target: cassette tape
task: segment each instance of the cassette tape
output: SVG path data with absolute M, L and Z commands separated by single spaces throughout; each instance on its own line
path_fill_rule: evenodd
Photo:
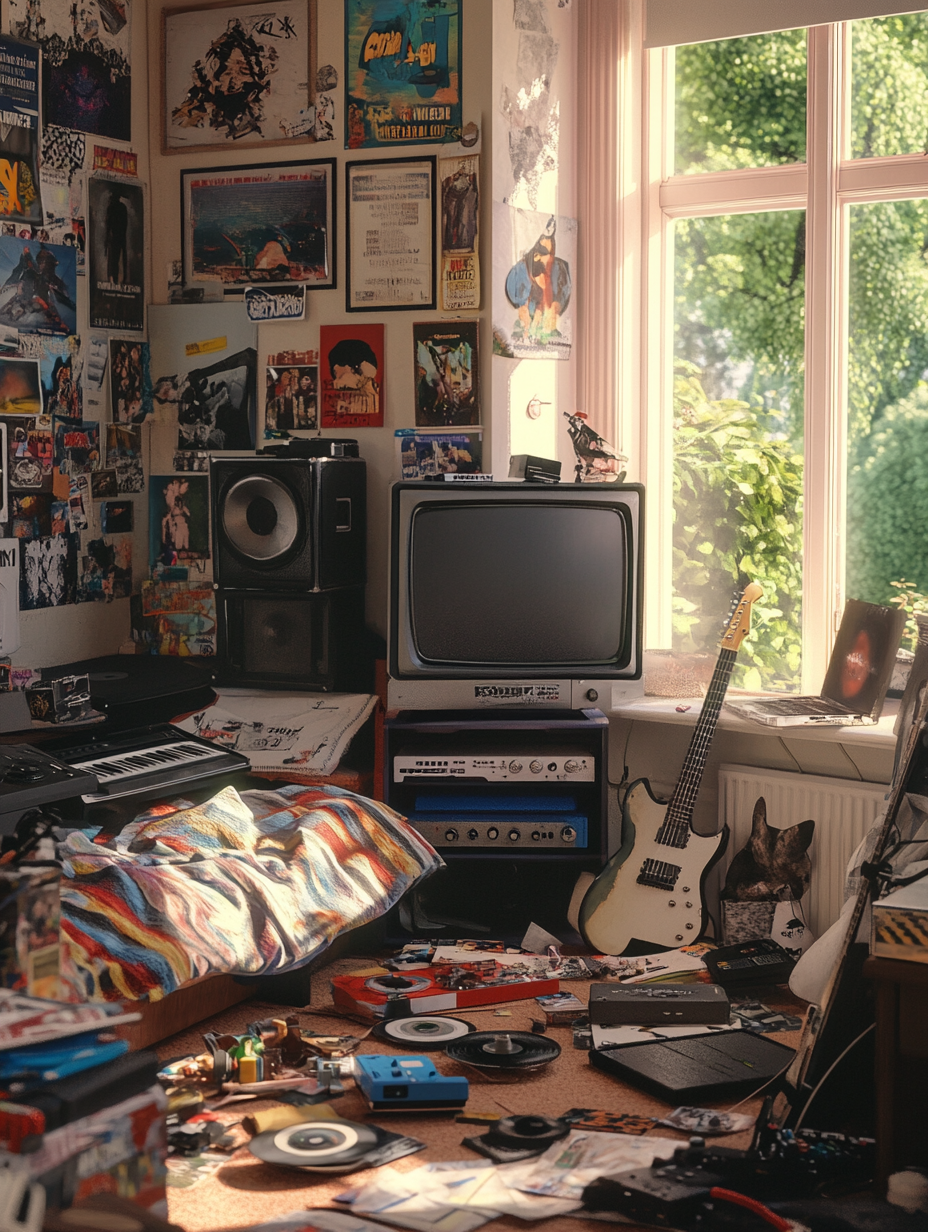
M 426 970 L 370 976 L 337 976 L 331 980 L 332 996 L 337 1007 L 369 1017 L 384 1018 L 388 1003 L 401 998 L 408 1000 L 413 1014 L 436 1014 L 451 1010 L 512 1000 L 529 999 L 559 991 L 559 981 L 490 960 L 470 962 L 435 964 Z
M 458 1110 L 466 1104 L 469 1093 L 469 1083 L 465 1077 L 450 1077 L 440 1074 L 427 1056 L 361 1055 L 355 1057 L 355 1080 L 370 1108 L 377 1111 Z

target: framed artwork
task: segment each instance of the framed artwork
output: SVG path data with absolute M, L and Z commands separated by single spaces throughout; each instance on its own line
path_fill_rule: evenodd
M 162 152 L 276 145 L 314 140 L 314 96 L 316 32 L 316 0 L 260 0 L 254 5 L 218 3 L 162 11 Z
M 238 293 L 248 286 L 279 286 L 298 282 L 311 289 L 336 286 L 335 213 L 335 159 L 261 165 L 182 170 L 181 178 L 183 282 L 221 281 L 226 294 Z
M 461 139 L 461 0 L 396 0 L 388 5 L 379 0 L 345 0 L 346 148 L 351 149 L 429 144 L 457 141 Z
M 346 307 L 348 312 L 423 309 L 435 309 L 436 227 L 435 186 L 436 161 L 434 156 L 346 163 L 347 216 L 347 280 Z

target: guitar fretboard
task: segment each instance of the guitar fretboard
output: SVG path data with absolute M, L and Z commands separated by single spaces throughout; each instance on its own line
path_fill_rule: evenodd
M 668 806 L 664 821 L 655 836 L 658 843 L 677 848 L 686 848 L 690 833 L 690 824 L 709 750 L 738 651 L 722 648 L 688 749 L 679 781 Z

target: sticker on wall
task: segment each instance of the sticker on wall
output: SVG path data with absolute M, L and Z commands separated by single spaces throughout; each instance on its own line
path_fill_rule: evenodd
M 305 287 L 301 286 L 297 288 L 272 291 L 257 287 L 245 287 L 244 300 L 246 312 L 249 319 L 256 322 L 287 321 L 296 321 L 304 319 L 306 307 Z
M 361 427 L 381 427 L 384 421 L 384 324 L 364 325 L 350 325 L 320 326 L 321 404 L 321 428 Z

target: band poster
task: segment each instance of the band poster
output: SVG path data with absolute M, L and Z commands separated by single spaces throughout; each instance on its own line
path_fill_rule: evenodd
M 413 337 L 415 352 L 415 421 L 417 426 L 444 427 L 477 424 L 480 420 L 478 356 L 478 322 L 474 320 L 452 322 L 413 323 Z
M 39 47 L 0 35 L 0 114 L 4 120 L 0 128 L 0 217 L 41 225 L 43 220 L 39 172 L 40 133 L 39 128 Z
M 345 0 L 346 147 L 352 149 L 459 141 L 461 136 L 461 0 Z
M 141 184 L 93 175 L 88 179 L 90 316 L 90 328 L 138 332 L 144 330 L 144 193 Z
M 320 350 L 321 428 L 339 428 L 382 427 L 384 422 L 384 324 L 366 325 L 320 326 Z
M 453 312 L 480 309 L 480 268 L 478 250 L 479 174 L 479 155 L 474 152 L 461 156 L 439 160 L 439 177 L 441 189 L 441 242 L 440 309 Z

